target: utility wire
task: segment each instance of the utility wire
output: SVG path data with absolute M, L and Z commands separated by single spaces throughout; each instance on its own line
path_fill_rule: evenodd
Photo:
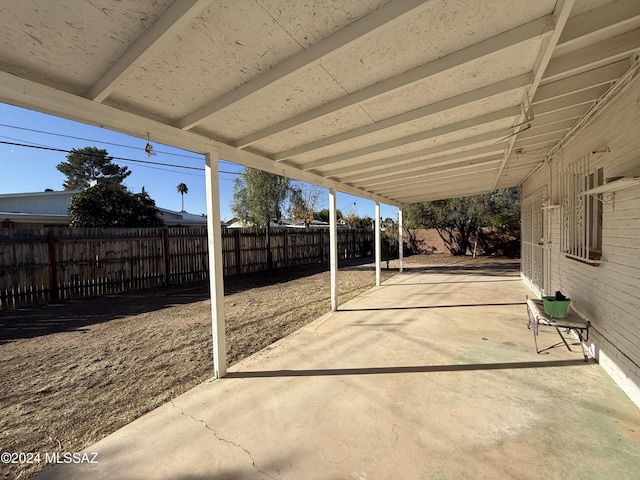
M 89 142 L 115 146 L 132 149 L 139 150 L 139 147 L 97 140 L 73 136 L 52 132 L 51 132 L 4 124 L 0 124 L 0 127 L 10 128 L 25 131 L 42 134 L 85 141 Z M 159 153 L 193 159 L 201 159 L 203 156 L 191 155 L 187 155 L 156 150 L 157 153 Z M 224 160 L 219 160 L 222 162 L 231 164 L 235 163 Z
M 91 139 L 63 134 L 22 127 L 4 124 L 0 124 L 0 127 L 10 128 L 25 131 L 31 132 L 72 139 L 98 143 L 132 149 L 138 149 L 138 147 L 127 145 L 103 141 L 99 141 Z M 196 159 L 201 158 L 193 155 L 176 154 L 170 154 L 172 155 Z M 168 152 L 158 152 L 161 153 L 170 153 Z
M 121 161 L 137 163 L 149 165 L 162 166 L 192 170 L 201 171 L 205 171 L 205 169 L 201 167 L 197 167 L 157 162 L 133 159 L 114 156 L 110 158 L 116 159 Z M 28 148 L 32 148 L 36 149 L 66 153 L 71 153 L 71 150 L 59 149 L 59 148 L 31 145 L 21 143 L 2 141 L 0 141 L 0 144 L 3 144 Z M 219 170 L 219 173 L 238 175 L 242 175 L 242 172 L 232 172 Z M 93 154 L 85 153 L 87 155 L 91 155 Z M 97 154 L 92 156 L 98 156 Z

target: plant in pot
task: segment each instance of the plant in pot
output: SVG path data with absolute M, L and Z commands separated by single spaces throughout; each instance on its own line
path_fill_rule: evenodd
M 556 291 L 554 296 L 543 296 L 542 298 L 545 312 L 549 317 L 554 318 L 567 318 L 568 314 L 568 310 L 570 303 L 570 299 L 561 293 L 561 291 Z

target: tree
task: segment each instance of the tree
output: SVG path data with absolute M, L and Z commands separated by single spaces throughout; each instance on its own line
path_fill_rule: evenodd
M 330 214 L 329 209 L 326 209 L 326 208 L 314 213 L 314 218 L 317 220 L 324 222 L 329 223 L 330 218 Z M 336 215 L 338 219 L 344 218 L 342 212 L 338 209 L 336 209 Z
M 319 186 L 302 182 L 298 182 L 290 187 L 290 199 L 289 212 L 293 222 L 301 219 L 304 223 L 306 229 L 315 217 L 314 213 L 324 189 Z
M 176 190 L 177 188 L 177 192 L 181 194 L 182 202 L 182 212 L 185 212 L 184 205 L 184 194 L 188 194 L 188 188 L 186 184 L 181 182 L 177 185 Z
M 489 210 L 485 226 L 500 227 L 519 228 L 520 224 L 520 193 L 519 188 L 514 187 L 498 190 L 489 194 L 488 202 Z
M 69 215 L 72 227 L 119 228 L 134 228 L 157 227 L 162 226 L 164 222 L 159 216 L 155 203 L 143 189 L 141 193 L 137 194 L 132 193 L 119 183 L 108 183 L 96 185 L 72 196 L 69 211 Z
M 367 216 L 362 217 L 358 217 L 355 213 L 350 213 L 343 218 L 351 228 L 372 228 L 373 220 L 371 217 Z
M 393 255 L 394 257 L 399 245 L 399 226 L 397 222 L 390 218 L 388 218 L 383 221 L 384 229 L 382 233 L 382 252 L 386 261 L 386 265 L 387 271 L 390 267 L 390 260 Z
M 515 226 L 519 225 L 520 212 L 519 207 L 519 195 L 517 187 L 493 192 L 489 194 L 419 203 L 409 204 L 404 210 L 407 220 L 407 225 L 414 228 L 435 228 L 449 250 L 455 255 L 465 255 L 470 245 L 471 238 L 481 226 Z
M 132 173 L 127 167 L 122 167 L 112 162 L 113 158 L 109 156 L 106 150 L 93 147 L 85 147 L 81 149 L 72 149 L 67 156 L 67 161 L 59 163 L 56 168 L 68 178 L 63 184 L 64 190 L 70 190 L 87 188 L 93 180 L 99 180 L 105 183 L 122 183 L 124 179 Z
M 263 226 L 266 231 L 266 246 L 268 269 L 273 269 L 270 239 L 270 224 L 272 220 L 279 220 L 281 216 L 281 209 L 290 191 L 290 180 L 285 177 L 246 166 L 244 172 L 234 180 L 234 193 L 231 208 L 234 214 L 244 222 L 256 226 Z

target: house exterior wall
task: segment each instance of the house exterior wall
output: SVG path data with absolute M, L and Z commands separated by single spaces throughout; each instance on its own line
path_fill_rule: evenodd
M 591 322 L 589 346 L 594 357 L 636 404 L 640 407 L 640 184 L 616 192 L 602 195 L 602 263 L 594 265 L 583 263 L 567 257 L 562 250 L 563 213 L 562 182 L 570 164 L 587 157 L 591 167 L 602 166 L 604 179 L 621 176 L 640 176 L 640 76 L 634 79 L 577 134 L 551 161 L 525 182 L 522 188 L 523 200 L 544 189 L 549 192 L 543 209 L 545 232 L 545 281 L 539 286 L 549 293 L 559 290 L 571 298 L 572 306 Z

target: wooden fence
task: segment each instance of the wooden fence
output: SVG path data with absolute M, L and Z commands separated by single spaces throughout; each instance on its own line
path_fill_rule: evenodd
M 23 306 L 56 302 L 76 298 L 117 293 L 157 286 L 190 282 L 209 279 L 207 228 L 94 229 L 54 228 L 50 229 L 0 229 L 0 310 L 9 310 Z M 329 231 L 317 229 L 282 229 L 271 229 L 271 249 L 274 268 L 278 268 L 329 261 Z M 259 271 L 267 269 L 266 243 L 264 230 L 222 228 L 223 274 L 227 276 Z M 372 255 L 373 231 L 366 229 L 346 229 L 338 231 L 338 251 L 341 257 L 349 258 Z

